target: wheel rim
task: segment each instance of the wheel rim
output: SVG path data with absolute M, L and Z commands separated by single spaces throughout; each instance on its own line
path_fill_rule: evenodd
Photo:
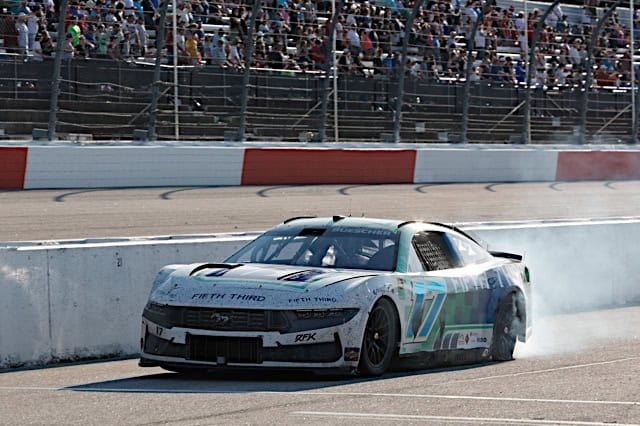
M 365 348 L 366 354 L 370 362 L 376 366 L 382 364 L 384 361 L 390 344 L 389 340 L 390 336 L 389 331 L 389 318 L 385 310 L 377 306 L 371 313 L 365 332 Z

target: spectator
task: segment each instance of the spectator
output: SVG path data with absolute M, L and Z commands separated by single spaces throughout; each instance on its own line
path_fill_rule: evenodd
M 67 33 L 65 39 L 63 43 L 62 52 L 63 50 L 63 60 L 72 60 L 75 55 L 75 47 L 73 43 L 73 34 L 69 33 Z
M 43 19 L 43 15 L 41 10 L 39 6 L 34 6 L 34 12 L 27 16 L 27 21 L 28 33 L 29 45 L 28 49 L 32 51 L 36 36 Z
M 384 63 L 383 52 L 382 48 L 378 48 L 372 62 L 373 62 L 373 73 L 374 77 L 380 77 L 384 76 L 388 74 L 388 66 Z
M 70 23 L 67 29 L 67 34 L 71 34 L 72 36 L 72 42 L 74 47 L 78 45 L 80 41 L 80 35 L 82 34 L 82 30 L 78 24 L 78 17 L 74 15 L 73 14 L 70 18 Z
M 242 48 L 242 42 L 236 39 L 231 42 L 229 48 L 229 52 L 227 57 L 230 66 L 237 69 L 244 67 L 244 56 Z
M 120 44 L 118 41 L 118 36 L 112 35 L 107 46 L 107 54 L 109 58 L 115 61 L 121 61 L 122 57 L 120 46 Z
M 29 42 L 29 32 L 27 22 L 27 15 L 23 12 L 18 13 L 18 18 L 15 24 L 15 28 L 17 32 L 17 42 L 18 52 L 21 57 L 26 60 L 28 52 Z
M 18 33 L 15 20 L 12 14 L 6 8 L 0 9 L 0 36 L 2 36 L 4 40 L 4 46 L 8 53 L 15 53 L 18 46 Z
M 42 36 L 40 33 L 36 33 L 35 39 L 34 40 L 31 46 L 31 55 L 29 59 L 30 61 L 37 62 L 42 62 L 43 60 L 43 53 L 41 44 L 41 40 Z
M 43 57 L 51 57 L 54 50 L 54 45 L 49 33 L 46 29 L 37 34 L 36 39 L 40 37 L 39 41 L 42 54 Z
M 108 56 L 108 47 L 110 39 L 109 35 L 106 31 L 104 24 L 99 24 L 95 36 L 96 53 L 96 57 L 106 59 Z
M 80 35 L 80 41 L 76 49 L 78 56 L 79 56 L 85 59 L 88 59 L 95 56 L 95 45 L 89 41 L 87 39 L 84 35 Z
M 224 47 L 224 42 L 222 39 L 218 39 L 217 45 L 211 50 L 211 54 L 210 63 L 211 64 L 218 67 L 224 67 L 228 66 L 227 58 Z
M 202 59 L 200 53 L 198 49 L 198 39 L 195 33 L 191 32 L 188 36 L 185 43 L 185 47 L 188 57 L 188 64 L 193 65 L 202 65 Z

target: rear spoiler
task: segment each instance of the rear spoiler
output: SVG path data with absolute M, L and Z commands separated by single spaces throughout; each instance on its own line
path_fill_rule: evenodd
M 517 261 L 522 261 L 524 256 L 520 255 L 511 253 L 503 252 L 491 251 L 489 252 L 492 256 L 497 257 L 511 259 Z

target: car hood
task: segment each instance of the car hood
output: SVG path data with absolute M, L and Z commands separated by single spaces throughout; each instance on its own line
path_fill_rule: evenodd
M 313 306 L 332 305 L 343 300 L 348 288 L 369 277 L 380 275 L 379 271 L 346 270 L 323 268 L 312 268 L 296 266 L 263 264 L 193 264 L 168 267 L 173 270 L 167 277 L 152 293 L 153 302 L 187 305 L 238 307 L 278 306 L 283 305 L 290 307 L 308 305 Z

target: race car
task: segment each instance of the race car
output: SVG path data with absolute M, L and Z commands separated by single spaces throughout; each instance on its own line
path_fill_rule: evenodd
M 340 371 L 370 376 L 382 375 L 393 365 L 433 365 L 512 360 L 516 339 L 524 341 L 531 330 L 531 285 L 528 269 L 519 255 L 489 251 L 459 228 L 441 223 L 333 216 L 325 218 L 292 218 L 262 234 L 221 263 L 201 263 L 165 266 L 157 275 L 142 317 L 140 366 L 159 366 L 172 371 L 182 371 L 242 368 L 299 368 L 317 371 Z

